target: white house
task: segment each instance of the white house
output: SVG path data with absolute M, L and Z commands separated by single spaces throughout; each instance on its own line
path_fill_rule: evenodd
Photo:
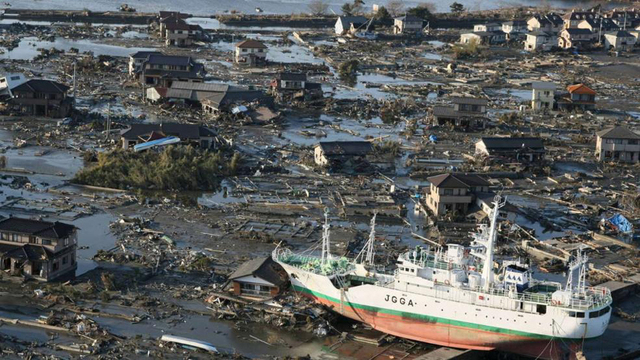
M 405 16 L 394 18 L 394 34 L 402 34 L 419 33 L 422 31 L 423 23 L 423 19 L 410 15 L 403 15 Z
M 624 30 L 621 30 L 613 32 L 604 34 L 604 43 L 606 49 L 612 49 L 624 51 L 631 51 L 635 45 L 637 40 L 635 36 L 629 32 Z
M 585 48 L 591 46 L 595 42 L 597 35 L 587 29 L 573 28 L 565 28 L 559 33 L 558 40 L 558 46 L 565 49 L 576 48 L 580 49 Z
M 139 51 L 129 56 L 129 64 L 128 71 L 130 76 L 132 76 L 142 67 L 142 63 L 151 55 L 162 55 L 162 53 L 157 51 Z
M 595 154 L 599 161 L 612 161 L 631 162 L 635 163 L 640 161 L 640 135 L 622 126 L 618 126 L 597 132 L 596 152 Z
M 524 45 L 525 50 L 530 51 L 547 51 L 553 47 L 553 46 L 557 46 L 557 37 L 551 33 L 540 31 L 534 31 L 526 34 L 526 39 Z
M 235 62 L 238 64 L 251 66 L 256 65 L 262 64 L 266 62 L 267 51 L 267 47 L 262 42 L 255 40 L 251 39 L 247 39 L 237 44 L 235 48 Z
M 460 36 L 460 43 L 465 44 L 472 43 L 470 42 L 475 41 L 480 44 L 498 44 L 504 42 L 506 38 L 505 34 L 500 31 L 489 32 L 481 31 L 479 32 L 475 31 L 473 32 L 462 33 Z
M 546 109 L 553 110 L 554 102 L 554 97 L 556 86 L 554 83 L 548 82 L 534 82 L 532 85 L 532 101 L 531 106 L 534 111 L 538 111 Z
M 343 35 L 347 33 L 352 27 L 357 28 L 360 26 L 365 24 L 368 20 L 368 19 L 362 16 L 339 16 L 335 24 L 335 31 L 336 35 Z
M 0 95 L 7 96 L 12 96 L 11 89 L 26 82 L 27 80 L 23 74 L 19 73 L 8 73 L 1 77 L 0 78 Z
M 523 33 L 527 32 L 527 22 L 520 20 L 513 20 L 515 21 L 510 21 L 502 23 L 502 27 L 501 28 L 503 32 L 509 36 L 518 33 Z
M 474 25 L 474 32 L 489 32 L 500 31 L 501 29 L 501 25 L 497 23 L 487 23 L 485 24 L 478 24 Z

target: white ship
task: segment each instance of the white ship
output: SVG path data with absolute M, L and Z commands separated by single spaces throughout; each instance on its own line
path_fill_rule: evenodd
M 505 204 L 497 196 L 490 217 L 490 225 L 481 225 L 470 246 L 450 245 L 445 249 L 418 248 L 398 256 L 396 270 L 389 274 L 374 267 L 375 215 L 372 221 L 369 240 L 355 260 L 334 257 L 330 253 L 329 226 L 326 213 L 323 230 L 322 251 L 320 256 L 297 254 L 285 249 L 276 248 L 271 256 L 288 272 L 295 291 L 329 307 L 340 314 L 367 324 L 382 332 L 414 340 L 440 345 L 466 349 L 489 350 L 497 349 L 543 358 L 556 358 L 576 349 L 584 339 L 594 338 L 603 334 L 609 323 L 612 299 L 609 289 L 586 286 L 586 256 L 579 253 L 571 263 L 566 284 L 532 279 L 532 272 L 526 266 L 514 261 L 503 261 L 499 267 L 494 260 L 494 248 L 497 236 L 497 221 L 498 209 Z

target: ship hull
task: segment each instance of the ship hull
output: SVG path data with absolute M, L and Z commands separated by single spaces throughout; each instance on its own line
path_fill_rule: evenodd
M 528 313 L 515 311 L 518 305 L 511 299 L 497 299 L 491 296 L 477 296 L 472 304 L 454 301 L 441 297 L 455 290 L 447 287 L 422 290 L 423 294 L 414 293 L 398 289 L 370 284 L 343 287 L 333 284 L 330 277 L 306 271 L 279 261 L 290 277 L 292 286 L 299 295 L 310 298 L 344 316 L 367 324 L 376 330 L 400 337 L 443 346 L 476 350 L 500 350 L 540 358 L 566 358 L 568 354 L 575 353 L 577 346 L 583 338 L 592 338 L 601 335 L 608 323 L 609 315 L 600 318 L 585 326 L 582 319 L 568 317 L 567 311 L 556 308 L 547 308 L 546 313 Z M 429 295 L 428 291 L 438 291 L 439 296 Z M 497 301 L 503 308 L 498 308 L 490 301 Z
M 413 340 L 442 346 L 482 351 L 499 350 L 542 359 L 551 359 L 566 358 L 570 354 L 575 354 L 579 345 L 570 339 L 559 340 L 547 339 L 539 339 L 523 336 L 502 334 L 478 329 L 472 329 L 439 322 L 428 322 L 372 310 L 359 309 L 350 305 L 346 306 L 303 287 L 294 287 L 298 294 L 325 306 L 347 318 L 364 323 L 381 332 L 400 337 Z

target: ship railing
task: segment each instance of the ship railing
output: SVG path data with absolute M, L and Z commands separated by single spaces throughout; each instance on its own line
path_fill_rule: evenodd
M 461 296 L 462 292 L 469 290 L 450 291 L 436 290 L 436 297 L 470 304 L 480 304 L 487 307 L 513 310 L 518 311 L 526 311 L 513 308 L 513 303 L 502 304 L 496 297 L 508 298 L 512 300 L 564 308 L 570 310 L 587 310 L 602 307 L 611 303 L 612 298 L 608 289 L 604 288 L 587 288 L 587 292 L 594 292 L 590 294 L 575 295 L 568 303 L 560 303 L 553 301 L 551 293 L 515 293 L 505 289 L 500 289 L 492 288 L 485 291 L 481 288 L 471 289 L 475 296 L 471 298 Z M 479 296 L 486 295 L 488 300 L 479 300 Z
M 329 259 L 327 263 L 323 265 L 321 259 L 317 256 L 296 254 L 287 249 L 281 250 L 276 249 L 272 253 L 272 257 L 273 259 L 294 267 L 316 274 L 328 276 L 328 275 L 343 274 L 355 269 L 355 265 L 348 261 L 341 259 Z

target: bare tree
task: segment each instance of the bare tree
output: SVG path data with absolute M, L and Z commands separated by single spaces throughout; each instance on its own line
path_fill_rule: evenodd
M 329 5 L 329 4 L 322 0 L 313 0 L 309 3 L 308 8 L 311 14 L 316 16 L 323 15 L 328 11 Z
M 401 15 L 404 10 L 404 3 L 400 0 L 390 0 L 385 7 L 392 17 L 396 17 L 400 15 Z

